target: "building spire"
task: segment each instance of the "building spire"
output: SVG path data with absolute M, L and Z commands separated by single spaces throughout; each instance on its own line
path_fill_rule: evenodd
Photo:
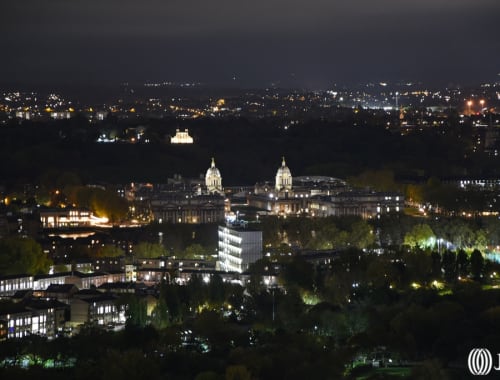
M 284 155 L 283 157 L 282 155 L 282 165 L 283 167 L 286 166 L 285 159 Z
M 212 158 L 211 161 L 212 159 L 211 163 L 211 167 L 215 167 L 215 160 L 213 156 Z

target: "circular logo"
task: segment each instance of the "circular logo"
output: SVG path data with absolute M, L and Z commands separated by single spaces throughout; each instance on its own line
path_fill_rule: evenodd
M 475 348 L 470 351 L 468 358 L 468 368 L 472 375 L 479 375 L 481 376 L 488 375 L 492 369 L 493 365 L 493 361 L 491 353 L 488 349 L 482 348 Z

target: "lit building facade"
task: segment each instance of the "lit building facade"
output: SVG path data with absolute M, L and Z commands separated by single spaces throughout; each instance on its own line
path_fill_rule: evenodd
M 262 258 L 262 231 L 248 229 L 246 225 L 242 224 L 235 224 L 233 225 L 219 226 L 218 231 L 218 266 L 220 270 L 231 272 L 243 272 L 247 270 L 250 264 Z
M 149 192 L 149 198 L 150 208 L 155 221 L 159 223 L 187 223 L 191 224 L 208 223 L 218 223 L 224 221 L 227 206 L 222 185 L 222 177 L 219 170 L 215 165 L 215 161 L 212 157 L 211 165 L 208 169 L 204 178 L 205 186 L 201 183 L 202 177 L 196 181 L 184 180 L 180 178 L 174 179 L 173 183 L 164 187 L 160 185 L 154 186 Z
M 117 297 L 109 294 L 102 294 L 104 295 L 86 298 L 75 298 L 70 301 L 71 311 L 71 325 L 76 326 L 88 323 L 98 325 L 106 325 L 112 323 L 123 323 L 126 321 L 124 307 L 117 307 Z
M 151 201 L 151 209 L 155 220 L 159 223 L 188 223 L 192 224 L 205 223 L 216 223 L 224 220 L 224 198 L 219 195 L 197 195 L 181 193 L 162 194 L 159 198 Z
M 40 219 L 42 223 L 42 228 L 57 228 L 76 227 L 80 227 L 91 226 L 92 214 L 89 210 L 76 208 L 65 208 L 63 209 L 48 209 L 40 210 Z
M 34 285 L 34 276 L 28 275 L 9 275 L 0 277 L 0 297 L 8 296 L 12 296 L 18 291 L 26 290 L 29 289 L 33 289 Z
M 394 213 L 398 213 L 402 211 L 404 207 L 404 198 L 401 194 L 369 191 L 347 191 L 328 197 L 315 197 L 310 199 L 309 206 L 310 215 L 319 217 L 338 216 L 359 216 L 365 219 L 373 218 L 385 214 Z
M 307 176 L 292 178 L 291 172 L 283 158 L 281 167 L 278 168 L 274 187 L 267 183 L 256 185 L 253 193 L 247 195 L 247 205 L 265 211 L 270 215 L 287 216 L 309 216 L 316 217 L 339 216 L 359 216 L 363 218 L 372 218 L 382 214 L 391 213 L 400 213 L 404 207 L 404 195 L 396 193 L 377 192 L 369 190 L 352 189 L 343 181 L 337 178 L 320 176 Z M 292 186 L 294 182 L 298 186 Z
M 179 130 L 180 129 L 176 129 L 176 135 L 172 137 L 171 138 L 171 144 L 193 144 L 194 140 L 193 139 L 189 134 L 188 128 L 187 130 L 186 128 L 184 132 Z
M 5 339 L 22 338 L 31 335 L 38 335 L 50 338 L 54 338 L 62 329 L 65 323 L 65 314 L 68 306 L 54 300 L 44 300 L 37 299 L 19 303 L 8 301 L 4 303 L 0 312 L 0 326 L 3 325 L 5 330 L 0 333 L 0 340 Z
M 205 182 L 208 193 L 211 194 L 217 193 L 218 194 L 223 194 L 222 182 L 222 178 L 220 172 L 215 165 L 215 161 L 212 157 L 211 167 L 207 170 L 205 178 Z
M 275 180 L 275 189 L 277 192 L 286 191 L 291 191 L 292 189 L 292 182 L 293 180 L 292 175 L 290 170 L 286 165 L 285 159 L 283 156 L 282 160 L 282 164 L 281 166 L 277 171 L 277 172 Z

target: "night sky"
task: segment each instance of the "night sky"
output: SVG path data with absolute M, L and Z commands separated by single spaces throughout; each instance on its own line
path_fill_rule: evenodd
M 1 36 L 0 83 L 81 83 L 163 81 L 199 81 L 207 83 L 243 86 L 265 86 L 272 82 L 281 86 L 326 88 L 333 83 L 353 84 L 368 81 L 384 81 L 405 80 L 439 84 L 493 81 L 500 79 L 500 0 L 212 0 L 0 0 L 0 30 Z

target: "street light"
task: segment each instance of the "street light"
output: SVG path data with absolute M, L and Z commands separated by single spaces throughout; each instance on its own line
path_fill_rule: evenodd
M 467 103 L 468 109 L 468 113 L 470 117 L 471 114 L 471 107 L 473 103 L 470 99 Z
M 480 103 L 481 107 L 481 113 L 483 113 L 484 106 L 485 104 L 485 100 L 483 99 L 481 99 L 479 103 Z

